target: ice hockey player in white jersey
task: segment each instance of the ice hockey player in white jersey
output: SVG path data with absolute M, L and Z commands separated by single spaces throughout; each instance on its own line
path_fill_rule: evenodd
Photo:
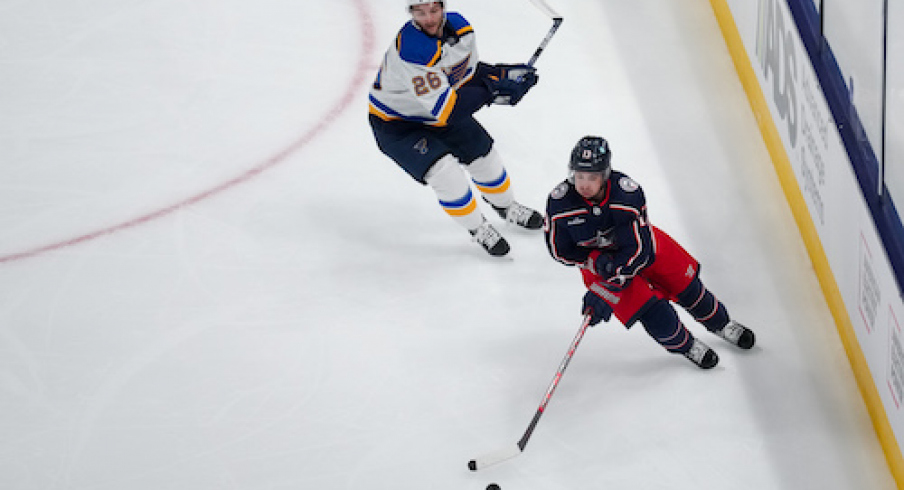
M 387 51 L 369 93 L 369 120 L 378 147 L 419 183 L 429 185 L 435 192 L 441 207 L 457 222 L 491 255 L 500 256 L 509 252 L 509 244 L 485 218 L 472 191 L 468 176 L 482 196 L 502 218 L 528 229 L 541 229 L 543 220 L 542 214 L 515 201 L 509 175 L 493 145 L 493 139 L 472 114 L 488 105 L 516 105 L 538 80 L 535 68 L 522 64 L 487 64 L 479 61 L 474 30 L 462 15 L 447 11 L 444 1 L 405 0 L 412 18 L 400 30 Z

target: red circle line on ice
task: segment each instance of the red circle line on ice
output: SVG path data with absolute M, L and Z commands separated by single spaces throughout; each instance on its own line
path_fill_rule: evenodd
M 243 183 L 247 182 L 271 168 L 281 163 L 306 146 L 334 123 L 350 106 L 357 94 L 356 90 L 365 80 L 370 69 L 369 59 L 374 47 L 374 28 L 372 18 L 366 6 L 366 0 L 353 0 L 361 25 L 362 38 L 359 57 L 354 74 L 340 99 L 323 115 L 318 124 L 303 134 L 295 142 L 237 176 L 207 190 L 151 212 L 123 222 L 64 240 L 23 251 L 0 256 L 0 264 L 29 258 L 49 252 L 63 249 L 132 228 L 169 215 L 181 209 L 195 204 Z

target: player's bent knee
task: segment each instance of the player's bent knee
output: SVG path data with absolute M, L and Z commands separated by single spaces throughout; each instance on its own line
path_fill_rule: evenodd
M 501 157 L 495 149 L 491 149 L 487 154 L 476 159 L 468 165 L 468 171 L 476 180 L 491 180 L 501 175 L 505 172 Z
M 682 353 L 689 349 L 692 341 L 692 337 L 680 320 L 675 310 L 668 301 L 660 300 L 646 310 L 639 319 L 650 336 L 666 349 L 671 352 Z
M 676 298 L 678 303 L 685 308 L 692 308 L 701 302 L 705 293 L 705 290 L 702 283 L 699 278 L 695 278 L 685 289 L 685 290 L 678 294 Z

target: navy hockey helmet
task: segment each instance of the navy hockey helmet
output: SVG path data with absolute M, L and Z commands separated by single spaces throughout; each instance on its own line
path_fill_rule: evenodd
M 587 172 L 598 172 L 603 174 L 604 180 L 608 178 L 611 172 L 611 154 L 608 143 L 604 138 L 596 136 L 585 136 L 577 142 L 572 151 L 569 164 L 569 168 L 572 173 L 576 171 Z

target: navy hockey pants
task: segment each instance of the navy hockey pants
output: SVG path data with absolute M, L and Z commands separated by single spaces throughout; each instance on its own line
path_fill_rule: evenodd
M 432 165 L 443 156 L 451 154 L 464 164 L 469 164 L 478 158 L 487 155 L 492 148 L 493 140 L 486 130 L 472 117 L 465 117 L 448 126 L 440 127 L 428 126 L 423 124 L 404 121 L 385 121 L 371 114 L 369 120 L 377 144 L 381 151 L 393 160 L 413 178 L 424 185 L 424 177 Z

